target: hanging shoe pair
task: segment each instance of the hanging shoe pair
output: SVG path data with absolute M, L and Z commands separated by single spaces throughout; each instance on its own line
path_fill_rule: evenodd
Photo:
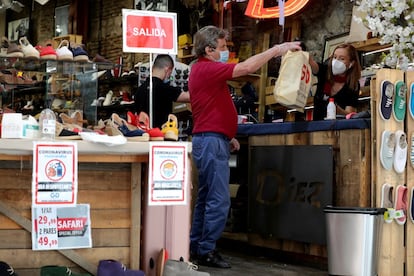
M 384 214 L 384 219 L 386 223 L 391 223 L 394 219 L 399 225 L 403 225 L 406 223 L 407 215 L 407 206 L 408 208 L 407 199 L 407 187 L 403 185 L 398 185 L 395 192 L 395 200 L 393 194 L 394 188 L 390 183 L 386 183 L 382 185 L 381 206 L 383 208 L 387 208 L 387 210 Z
M 380 161 L 385 170 L 390 170 L 393 168 L 398 173 L 403 173 L 405 169 L 407 158 L 407 153 L 408 149 L 407 138 L 406 134 L 401 130 L 394 132 L 388 130 L 384 130 L 382 134 L 381 142 L 380 155 Z

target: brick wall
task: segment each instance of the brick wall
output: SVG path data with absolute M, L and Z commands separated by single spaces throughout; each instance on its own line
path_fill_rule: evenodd
M 88 37 L 84 38 L 84 42 L 90 56 L 92 57 L 99 53 L 113 62 L 117 62 L 118 57 L 122 56 L 124 61 L 125 69 L 130 69 L 138 62 L 148 62 L 148 54 L 131 54 L 122 52 L 122 8 L 132 8 L 134 0 L 88 0 L 89 17 L 88 20 Z M 352 9 L 353 3 L 349 0 L 310 0 L 307 6 L 300 13 L 294 16 L 299 17 L 302 28 L 301 32 L 303 41 L 306 43 L 308 49 L 316 60 L 320 60 L 324 49 L 325 38 L 337 34 L 349 31 L 352 14 Z M 17 19 L 30 16 L 31 18 L 31 38 L 32 44 L 40 43 L 54 36 L 54 8 L 69 4 L 74 1 L 63 0 L 49 1 L 46 5 L 42 6 L 31 0 L 18 0 L 27 6 L 21 13 L 7 11 L 7 22 Z M 237 35 L 243 40 L 257 36 L 255 32 L 248 28 L 244 31 L 240 31 Z M 264 25 L 275 25 L 276 20 L 272 20 L 257 21 L 253 24 Z M 240 23 L 240 19 L 249 20 L 248 17 L 238 18 L 238 23 Z M 179 22 L 184 20 L 181 15 L 178 21 Z

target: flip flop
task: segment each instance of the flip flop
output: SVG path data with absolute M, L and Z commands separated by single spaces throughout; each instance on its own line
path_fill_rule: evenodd
M 382 119 L 384 120 L 388 120 L 390 119 L 393 107 L 394 87 L 394 86 L 390 81 L 384 80 L 381 84 L 381 97 L 379 107 L 379 113 Z
M 402 81 L 398 81 L 395 86 L 394 102 L 393 107 L 393 113 L 394 117 L 397 122 L 400 122 L 404 120 L 406 111 L 407 93 L 407 88 L 406 84 Z

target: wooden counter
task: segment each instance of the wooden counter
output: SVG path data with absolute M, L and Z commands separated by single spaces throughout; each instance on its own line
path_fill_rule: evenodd
M 261 147 L 269 147 L 269 155 L 272 151 L 271 147 L 286 146 L 306 146 L 327 145 L 332 147 L 333 155 L 333 174 L 332 205 L 337 206 L 370 207 L 372 203 L 371 178 L 371 132 L 369 120 L 361 120 L 357 126 L 350 120 L 335 120 L 333 121 L 309 122 L 274 124 L 250 125 L 239 126 L 239 137 L 247 140 L 249 156 L 249 174 L 253 163 L 257 163 L 261 160 L 251 160 L 252 150 Z M 250 245 L 275 249 L 288 253 L 297 253 L 303 256 L 314 257 L 320 257 L 326 261 L 327 256 L 326 245 L 299 241 L 292 239 L 281 239 L 270 234 L 258 233 L 251 229 L 251 222 L 249 222 L 248 229 L 246 236 L 236 233 L 225 233 L 222 237 L 247 241 Z M 252 185 L 256 185 L 257 177 L 249 175 L 249 212 L 251 214 L 252 199 L 257 201 L 257 195 L 251 195 Z M 269 201 L 267 205 L 277 205 Z M 272 221 L 272 217 L 267 217 L 267 221 Z M 278 191 L 274 189 L 275 198 Z M 269 169 L 273 166 L 268 162 Z M 278 213 L 269 211 L 273 215 Z M 313 165 L 310 161 L 309 168 Z M 264 228 L 269 226 L 269 222 Z M 323 209 L 324 205 L 319 207 Z
M 90 203 L 90 210 L 93 248 L 83 249 L 39 251 L 33 251 L 31 244 L 31 221 L 32 149 L 33 145 L 32 141 L 24 140 L 0 139 L 0 175 L 1 179 L 0 196 L 0 259 L 12 265 L 20 276 L 39 275 L 41 267 L 47 265 L 69 266 L 74 272 L 88 272 L 96 276 L 97 267 L 99 260 L 108 259 L 118 260 L 131 269 L 140 269 L 141 220 L 143 196 L 140 188 L 147 183 L 147 170 L 149 143 L 145 142 L 128 143 L 124 145 L 111 147 L 77 140 L 78 150 L 78 203 Z

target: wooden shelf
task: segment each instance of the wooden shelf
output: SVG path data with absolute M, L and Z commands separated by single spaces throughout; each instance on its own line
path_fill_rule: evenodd
M 359 51 L 367 52 L 372 51 L 383 49 L 392 46 L 388 44 L 385 45 L 381 44 L 380 43 L 380 39 L 378 38 L 372 38 L 365 40 L 352 43 L 353 46 Z

